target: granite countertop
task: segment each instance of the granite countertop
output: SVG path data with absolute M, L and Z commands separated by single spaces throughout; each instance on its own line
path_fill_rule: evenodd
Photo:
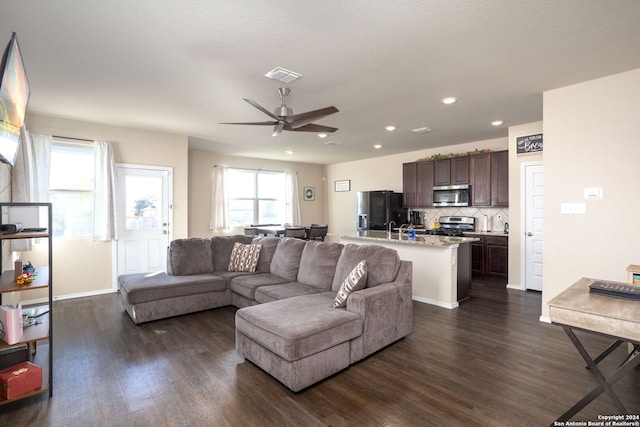
M 445 247 L 451 247 L 466 243 L 474 242 L 480 239 L 472 237 L 456 237 L 429 235 L 419 234 L 414 238 L 409 238 L 407 234 L 403 233 L 401 239 L 398 232 L 389 233 L 384 231 L 360 231 L 354 233 L 342 235 L 339 237 L 344 238 L 363 240 L 368 240 L 374 242 L 381 242 L 404 244 L 422 246 Z

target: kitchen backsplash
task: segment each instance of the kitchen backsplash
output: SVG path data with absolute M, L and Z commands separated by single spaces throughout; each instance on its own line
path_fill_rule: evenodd
M 502 232 L 504 229 L 504 224 L 509 222 L 509 211 L 508 207 L 502 208 L 498 208 L 484 207 L 480 208 L 472 207 L 449 207 L 445 208 L 412 209 L 412 210 L 421 212 L 422 221 L 425 228 L 432 229 L 435 221 L 441 216 L 464 216 L 476 218 L 476 231 L 483 231 L 484 216 L 487 215 L 487 227 L 488 231 L 497 231 Z M 500 216 L 501 220 L 497 217 Z

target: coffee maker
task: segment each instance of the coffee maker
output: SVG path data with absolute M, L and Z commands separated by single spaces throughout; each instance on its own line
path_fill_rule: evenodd
M 420 228 L 423 226 L 421 212 L 419 211 L 411 211 L 410 214 L 410 224 L 411 224 L 416 228 Z

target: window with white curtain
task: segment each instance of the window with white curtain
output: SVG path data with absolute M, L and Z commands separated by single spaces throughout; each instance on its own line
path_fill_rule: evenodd
M 92 143 L 68 142 L 54 139 L 52 140 L 50 175 L 50 200 L 53 206 L 53 236 L 90 238 L 92 234 L 93 224 L 94 182 L 95 171 L 94 160 L 94 148 Z
M 286 222 L 287 194 L 287 185 L 286 174 L 281 172 L 240 169 L 228 168 L 228 209 L 230 226 L 243 226 L 251 224 L 263 224 L 274 223 L 281 224 Z

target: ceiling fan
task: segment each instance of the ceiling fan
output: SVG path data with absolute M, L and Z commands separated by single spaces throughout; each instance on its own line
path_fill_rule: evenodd
M 281 134 L 283 130 L 289 131 L 306 132 L 322 132 L 329 133 L 336 132 L 337 128 L 311 123 L 315 120 L 323 118 L 339 111 L 336 107 L 332 106 L 299 114 L 293 114 L 293 110 L 286 105 L 286 98 L 290 92 L 290 88 L 279 88 L 277 91 L 281 98 L 282 104 L 272 113 L 251 99 L 242 98 L 247 102 L 273 119 L 273 121 L 257 122 L 229 123 L 220 123 L 223 124 L 246 125 L 255 125 L 274 126 L 272 136 L 277 136 Z

